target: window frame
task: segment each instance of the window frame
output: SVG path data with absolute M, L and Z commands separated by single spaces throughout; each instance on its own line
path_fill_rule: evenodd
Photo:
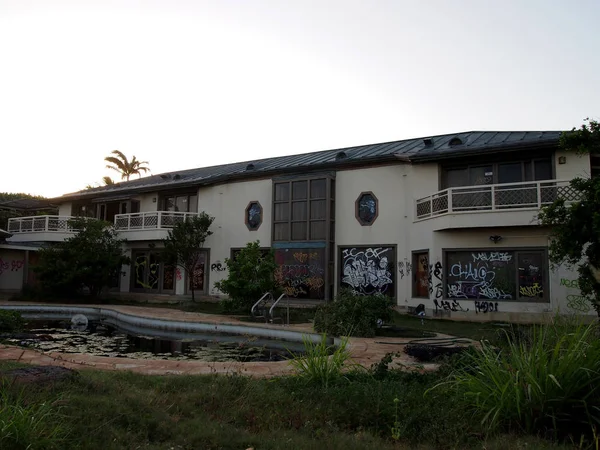
M 261 204 L 258 200 L 252 200 L 254 201 L 250 201 L 245 209 L 244 216 L 244 220 L 245 224 L 249 231 L 256 231 L 259 229 L 263 222 L 264 212 L 264 210 Z M 250 225 L 249 220 L 249 214 L 248 214 L 252 205 L 254 205 L 254 204 L 258 205 L 258 206 L 260 210 L 260 219 L 258 224 L 254 227 Z
M 379 201 L 376 195 L 371 191 L 364 191 L 360 193 L 355 201 L 355 217 L 361 226 L 372 226 L 378 218 L 379 214 Z M 360 210 L 360 201 L 363 196 L 368 195 L 372 196 L 375 202 L 375 214 L 371 222 L 367 222 L 361 219 L 360 214 L 359 216 Z
M 190 201 L 191 197 L 196 197 L 196 213 L 199 211 L 198 204 L 199 195 L 197 190 L 187 190 L 183 191 L 169 191 L 159 194 L 159 200 L 157 210 L 165 212 L 188 212 L 195 213 L 192 211 L 190 211 L 190 205 L 193 203 Z M 171 197 L 175 199 L 178 197 L 187 197 L 187 201 L 188 211 L 168 211 L 166 204 L 166 200 Z
M 421 249 L 419 250 L 413 250 L 411 253 L 411 286 L 411 294 L 412 298 L 419 299 L 429 299 L 430 297 L 429 286 L 427 286 L 427 293 L 425 296 L 421 296 L 417 295 L 417 272 L 416 267 L 418 267 L 418 260 L 420 255 L 427 255 L 427 275 L 429 279 L 430 263 L 430 249 Z
M 334 205 L 331 189 L 332 184 L 336 178 L 328 174 L 316 174 L 311 176 L 283 178 L 273 178 L 273 192 L 272 203 L 273 207 L 272 228 L 272 242 L 324 242 L 330 240 L 330 232 L 328 229 L 332 220 L 332 208 Z M 323 196 L 311 197 L 312 183 L 321 180 L 325 180 L 325 188 Z M 306 182 L 306 198 L 299 199 L 294 197 L 293 184 L 299 182 Z M 312 202 L 323 202 L 325 206 L 324 214 L 322 218 L 312 219 Z M 293 219 L 293 205 L 303 203 L 306 205 L 305 214 L 306 219 Z M 288 195 L 286 200 L 277 200 L 276 193 L 277 185 L 288 184 Z M 306 229 L 304 238 L 300 239 L 294 238 L 293 229 L 293 224 L 305 224 Z M 323 224 L 323 234 L 317 238 L 312 237 L 311 226 L 314 222 Z M 277 225 L 287 224 L 287 239 L 280 239 L 276 237 L 276 231 Z M 287 205 L 287 219 L 277 220 L 277 205 Z
M 473 248 L 442 248 L 442 254 L 443 268 L 442 270 L 443 300 L 474 301 L 495 301 L 497 300 L 484 298 L 479 299 L 469 298 L 462 299 L 456 298 L 448 298 L 447 291 L 448 284 L 447 280 L 448 258 L 448 253 L 467 252 L 475 253 L 478 252 L 513 252 L 515 260 L 515 290 L 516 298 L 508 299 L 498 299 L 504 303 L 537 303 L 548 304 L 551 302 L 549 289 L 550 285 L 550 270 L 549 272 L 550 265 L 548 257 L 548 247 L 477 247 Z M 521 298 L 519 294 L 519 280 L 518 259 L 520 253 L 535 253 L 538 252 L 542 254 L 541 269 L 543 280 L 542 284 L 543 294 L 543 298 L 537 298 L 529 297 Z
M 521 158 L 517 157 L 501 159 L 496 158 L 488 160 L 484 159 L 473 159 L 473 161 L 467 161 L 445 164 L 441 164 L 441 168 L 439 182 L 439 186 L 440 190 L 449 189 L 447 172 L 450 170 L 467 170 L 468 184 L 461 186 L 453 186 L 456 187 L 469 187 L 476 186 L 471 179 L 471 169 L 479 167 L 492 166 L 492 182 L 489 184 L 511 184 L 498 182 L 499 166 L 504 164 L 519 163 L 521 166 L 521 176 L 523 184 L 530 182 L 535 183 L 535 163 L 541 161 L 549 162 L 551 171 L 551 180 L 556 179 L 556 169 L 553 156 L 549 155 L 536 154 L 528 158 Z M 526 164 L 531 164 L 531 180 L 527 180 L 525 169 Z

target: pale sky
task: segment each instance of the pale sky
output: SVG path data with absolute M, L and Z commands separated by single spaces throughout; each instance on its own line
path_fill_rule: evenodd
M 470 130 L 557 130 L 579 126 L 585 117 L 600 117 L 599 1 L 529 0 L 429 0 L 397 1 L 314 0 L 112 1 L 0 0 L 0 192 L 24 192 L 52 197 L 82 189 L 88 184 L 100 183 L 103 175 L 120 176 L 104 168 L 103 158 L 115 149 L 149 162 L 152 174 L 253 159 Z

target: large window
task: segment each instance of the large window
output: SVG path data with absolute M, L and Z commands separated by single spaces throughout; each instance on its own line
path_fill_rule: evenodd
M 187 194 L 168 195 L 162 198 L 161 205 L 162 203 L 162 211 L 186 212 L 190 212 L 194 213 L 198 212 L 198 198 L 196 193 L 191 193 Z
M 473 250 L 445 251 L 445 297 L 451 299 L 498 300 L 509 301 L 548 302 L 547 281 L 547 255 L 545 250 L 540 249 L 499 250 L 495 249 L 471 249 Z
M 391 297 L 396 297 L 396 246 L 370 246 L 340 247 L 339 284 L 340 288 L 349 289 L 357 294 L 362 295 L 382 294 Z
M 331 192 L 328 199 L 328 183 L 332 181 L 326 177 L 300 180 L 280 181 L 274 182 L 273 235 L 273 241 L 323 241 L 327 239 L 328 217 L 332 220 L 330 212 L 331 204 Z
M 514 183 L 532 181 L 548 180 L 553 179 L 552 160 L 549 158 L 531 159 L 505 162 L 474 164 L 467 164 L 460 166 L 447 167 L 443 169 L 442 185 L 442 189 L 465 186 L 475 186 L 491 184 Z

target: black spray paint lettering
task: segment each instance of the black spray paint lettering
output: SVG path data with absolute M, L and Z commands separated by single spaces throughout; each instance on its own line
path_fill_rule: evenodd
M 482 301 L 474 301 L 475 309 L 476 314 L 480 312 L 484 313 L 493 312 L 498 312 L 498 302 Z
M 428 273 L 429 290 L 430 294 L 436 299 L 443 297 L 442 272 L 442 265 L 439 261 L 434 265 L 429 265 L 429 275 Z M 435 278 L 435 281 L 432 279 Z
M 405 257 L 404 261 L 402 261 L 398 262 L 398 268 L 401 279 L 403 279 L 405 275 L 409 276 L 412 270 L 412 264 Z
M 217 261 L 211 265 L 211 271 L 216 272 L 220 272 L 225 271 L 227 270 L 226 266 L 219 261 Z
M 460 311 L 465 312 L 469 311 L 468 307 L 465 311 L 462 307 L 456 300 L 449 301 L 447 300 L 442 300 L 434 299 L 434 303 L 436 310 L 436 312 L 440 310 L 451 311 L 456 312 Z

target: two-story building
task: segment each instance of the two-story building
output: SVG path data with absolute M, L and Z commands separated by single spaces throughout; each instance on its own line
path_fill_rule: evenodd
M 86 216 L 111 221 L 124 239 L 133 264 L 125 269 L 118 288 L 121 292 L 185 295 L 191 285 L 205 295 L 222 295 L 213 284 L 227 275 L 225 260 L 250 241 L 260 240 L 262 246 L 274 249 L 279 268 L 276 275 L 290 297 L 329 301 L 340 288 L 349 288 L 363 295 L 379 292 L 394 298 L 399 308 L 408 310 L 424 304 L 427 314 L 458 319 L 529 321 L 557 311 L 593 314 L 590 304 L 577 289 L 577 274 L 564 267 L 552 268 L 548 261 L 549 230 L 538 225 L 536 217 L 541 207 L 560 197 L 575 200 L 568 181 L 575 177 L 589 177 L 596 165 L 590 159 L 558 150 L 559 131 L 531 132 L 467 132 L 286 156 L 166 173 L 70 194 L 52 200 L 59 205 L 59 215 L 10 219 L 8 244 L 42 246 L 73 234 L 66 223 L 73 216 Z M 161 242 L 174 222 L 203 210 L 216 218 L 195 276 L 188 280 L 180 269 L 163 265 L 159 257 Z M 30 251 L 23 266 L 29 266 Z

